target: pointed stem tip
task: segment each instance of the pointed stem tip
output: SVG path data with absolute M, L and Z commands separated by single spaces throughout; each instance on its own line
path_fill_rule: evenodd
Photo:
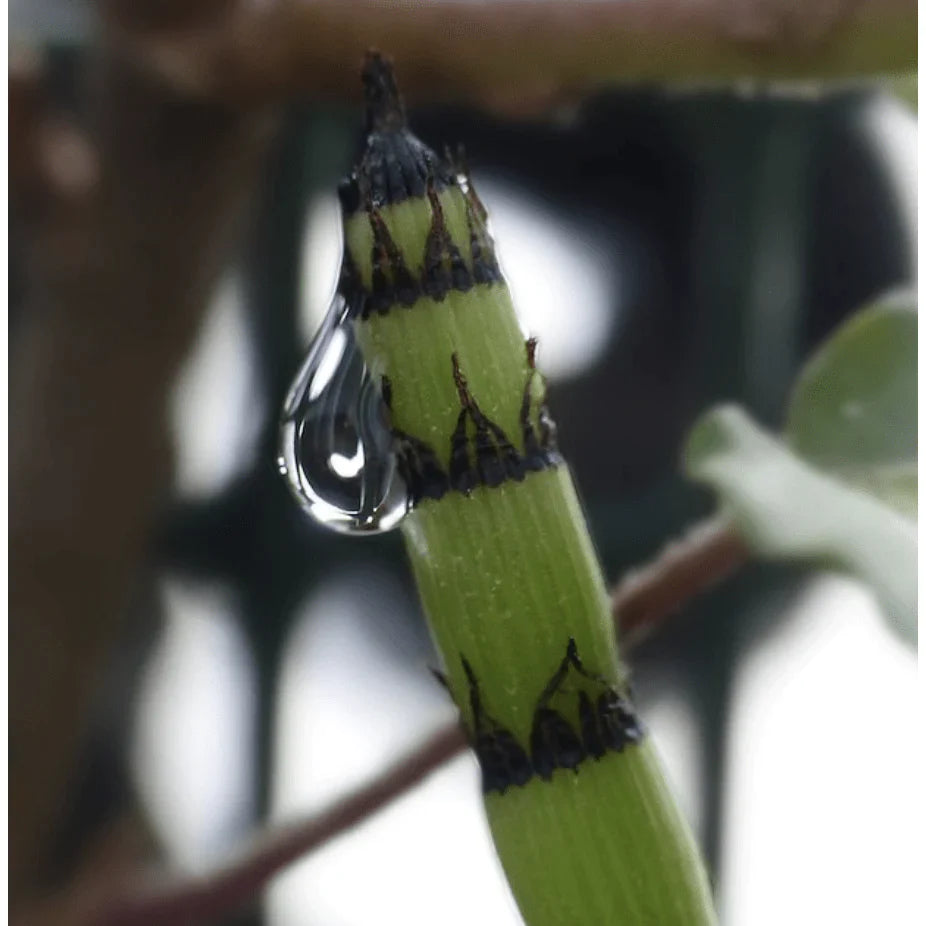
M 366 114 L 367 132 L 397 131 L 405 127 L 406 122 L 404 106 L 399 94 L 391 61 L 383 57 L 378 51 L 369 50 L 366 55 L 362 75 L 367 110 Z

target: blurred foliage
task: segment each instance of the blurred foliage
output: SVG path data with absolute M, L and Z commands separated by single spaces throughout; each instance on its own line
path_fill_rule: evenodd
M 914 294 L 893 293 L 868 306 L 839 328 L 805 366 L 791 397 L 784 433 L 791 447 L 804 459 L 849 483 L 868 491 L 913 520 L 917 514 L 917 317 Z
M 891 88 L 895 96 L 911 108 L 915 114 L 918 109 L 918 72 L 913 72 L 902 76 L 891 79 Z
M 916 637 L 916 311 L 900 297 L 889 297 L 861 311 L 842 326 L 809 361 L 798 380 L 786 414 L 785 443 L 757 426 L 741 408 L 728 405 L 712 409 L 696 423 L 689 437 L 684 461 L 689 477 L 712 486 L 745 539 L 761 557 L 803 560 L 851 572 L 870 584 L 899 630 L 911 640 Z

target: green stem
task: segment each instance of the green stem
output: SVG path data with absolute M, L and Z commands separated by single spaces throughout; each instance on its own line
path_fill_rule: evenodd
M 455 494 L 421 506 L 406 520 L 405 537 L 420 593 L 469 729 L 473 723 L 458 654 L 463 653 L 473 665 L 489 712 L 527 744 L 537 699 L 572 635 L 594 669 L 616 679 L 618 662 L 607 594 L 568 470 L 562 467 L 492 489 L 476 489 L 470 497 Z M 532 926 L 584 923 L 693 923 L 712 922 L 710 900 L 696 848 L 666 786 L 651 744 L 647 742 L 580 763 L 578 772 L 557 770 L 549 783 L 535 776 L 523 787 L 486 795 L 486 808 L 496 847 L 526 922 Z
M 403 474 L 418 502 L 402 524 L 410 560 L 452 692 L 482 765 L 486 808 L 497 849 L 522 913 L 530 926 L 584 923 L 696 924 L 715 921 L 705 874 L 689 832 L 665 784 L 659 764 L 630 707 L 626 674 L 619 663 L 608 595 L 568 468 L 558 455 L 531 349 L 526 349 L 506 286 L 498 273 L 480 205 L 464 181 L 407 133 L 389 69 L 374 56 L 366 68 L 371 131 L 364 156 L 345 190 L 345 271 L 342 282 L 367 365 L 384 383 Z

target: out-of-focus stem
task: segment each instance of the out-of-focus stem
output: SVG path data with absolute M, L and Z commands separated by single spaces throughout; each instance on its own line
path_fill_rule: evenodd
M 402 62 L 405 90 L 413 100 L 463 101 L 504 107 L 513 112 L 588 93 L 605 85 L 621 83 L 727 82 L 733 80 L 841 80 L 915 70 L 917 7 L 913 0 L 867 0 L 798 4 L 784 0 L 588 0 L 580 4 L 563 0 L 519 0 L 383 3 L 378 0 L 272 0 L 260 3 L 210 3 L 193 6 L 165 4 L 159 15 L 150 4 L 118 4 L 118 14 L 110 17 L 110 28 L 127 50 L 184 92 L 233 102 L 278 101 L 312 96 L 351 100 L 355 97 L 355 68 L 368 46 L 380 47 Z

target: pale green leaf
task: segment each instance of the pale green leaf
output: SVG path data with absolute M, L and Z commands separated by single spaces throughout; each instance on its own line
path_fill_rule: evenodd
M 757 554 L 768 557 L 811 561 L 822 566 L 851 572 L 870 584 L 886 610 L 908 636 L 916 633 L 916 526 L 879 499 L 828 474 L 797 457 L 783 442 L 759 427 L 736 406 L 724 406 L 708 412 L 696 424 L 690 436 L 685 459 L 687 475 L 714 488 L 739 532 Z
M 911 298 L 900 294 L 885 298 L 858 313 L 842 326 L 809 361 L 794 387 L 784 431 L 788 443 L 802 458 L 883 500 L 913 519 L 917 512 L 917 315 Z

